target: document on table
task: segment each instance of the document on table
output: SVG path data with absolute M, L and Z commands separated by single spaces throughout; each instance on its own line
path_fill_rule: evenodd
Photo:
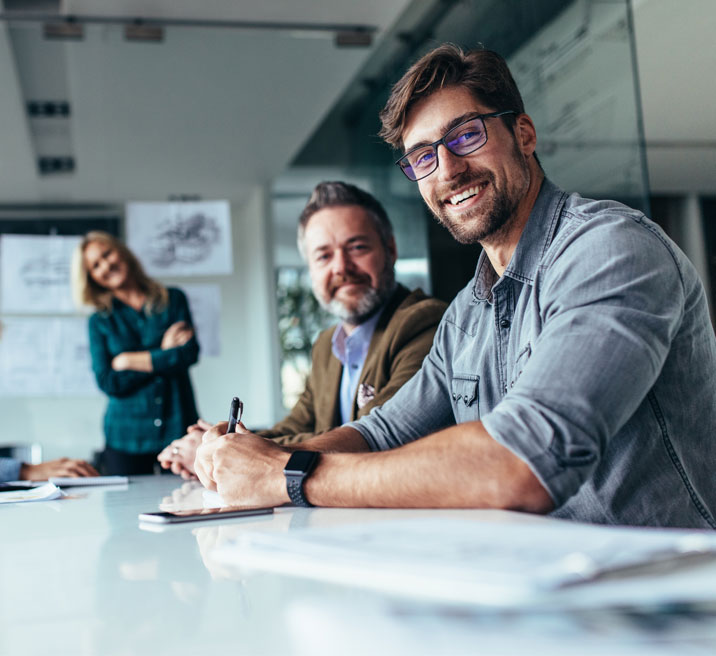
M 122 485 L 128 483 L 128 476 L 116 476 L 76 477 L 50 477 L 49 481 L 60 487 L 78 487 L 91 486 L 114 485 Z
M 4 484 L 14 488 L 25 488 L 30 489 L 44 486 L 48 481 L 59 487 L 75 487 L 94 486 L 117 485 L 124 485 L 128 484 L 128 476 L 113 476 L 77 477 L 51 477 L 46 481 L 14 481 L 0 485 L 1 492 Z
M 658 579 L 663 584 L 663 571 L 693 564 L 694 558 L 705 562 L 716 574 L 716 533 L 709 531 L 663 530 L 598 526 L 548 520 L 543 523 L 508 523 L 436 518 L 380 521 L 373 523 L 297 530 L 286 533 L 264 532 L 244 532 L 231 544 L 220 547 L 211 556 L 219 562 L 237 566 L 270 570 L 331 581 L 377 588 L 395 593 L 494 606 L 511 606 L 545 601 L 558 595 L 574 598 L 587 588 L 618 589 L 628 582 Z M 716 589 L 711 585 L 697 593 L 716 601 Z
M 63 497 L 65 493 L 50 481 L 37 487 L 19 490 L 5 491 L 0 490 L 0 504 L 51 500 Z

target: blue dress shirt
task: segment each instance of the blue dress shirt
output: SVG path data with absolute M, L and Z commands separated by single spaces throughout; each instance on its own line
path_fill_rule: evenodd
M 340 391 L 340 410 L 342 424 L 350 420 L 360 377 L 374 331 L 382 312 L 381 308 L 375 315 L 356 327 L 354 331 L 348 336 L 342 324 L 339 324 L 334 331 L 332 339 L 332 351 L 335 357 L 340 361 L 343 366 Z

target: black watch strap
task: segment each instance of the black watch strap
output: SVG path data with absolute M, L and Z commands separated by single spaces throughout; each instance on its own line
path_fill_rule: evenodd
M 284 470 L 284 475 L 286 479 L 287 493 L 292 503 L 297 506 L 304 507 L 314 507 L 306 498 L 303 488 L 304 481 L 315 467 L 320 455 L 317 451 L 294 451 L 289 459 Z

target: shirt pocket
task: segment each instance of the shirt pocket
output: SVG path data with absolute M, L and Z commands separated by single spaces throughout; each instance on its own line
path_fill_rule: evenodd
M 513 367 L 509 385 L 510 389 L 515 385 L 528 361 L 531 356 L 531 342 L 529 342 L 521 348 L 518 354 Z
M 469 374 L 455 373 L 452 378 L 451 392 L 453 408 L 455 417 L 457 423 L 476 420 L 480 419 L 479 406 L 479 376 L 474 374 Z

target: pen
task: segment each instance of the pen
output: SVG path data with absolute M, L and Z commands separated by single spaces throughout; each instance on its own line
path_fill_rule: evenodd
M 230 407 L 229 421 L 227 433 L 234 433 L 236 428 L 237 423 L 240 421 L 243 413 L 243 402 L 237 397 L 233 397 Z

